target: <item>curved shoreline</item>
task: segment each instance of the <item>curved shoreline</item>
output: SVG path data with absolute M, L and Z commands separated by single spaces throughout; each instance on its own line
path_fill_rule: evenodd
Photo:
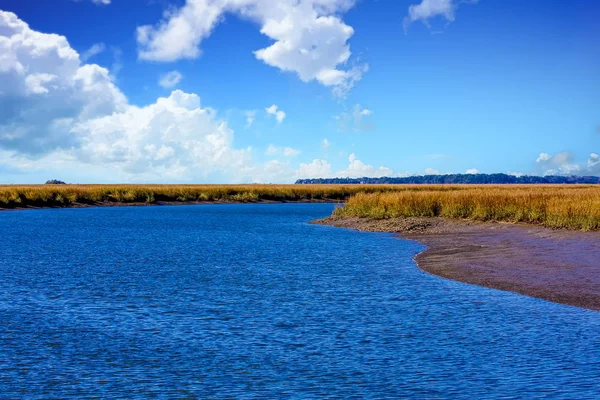
M 340 204 L 344 201 L 329 199 L 317 199 L 285 200 L 269 200 L 261 199 L 256 201 L 248 201 L 244 202 L 240 201 L 219 200 L 211 201 L 168 201 L 146 202 L 120 202 L 116 201 L 88 203 L 74 203 L 62 206 L 50 206 L 46 205 L 40 206 L 30 206 L 7 208 L 0 207 L 0 212 L 7 211 L 20 211 L 27 210 L 50 209 L 88 208 L 105 207 L 163 206 L 190 205 L 213 205 L 236 204 L 282 204 L 286 203 L 301 204 L 323 203 L 332 204 Z
M 381 220 L 330 217 L 313 223 L 366 231 L 395 233 L 403 238 L 417 241 L 428 248 L 415 256 L 415 261 L 420 269 L 428 273 L 456 281 L 513 292 L 554 302 L 593 310 L 600 311 L 600 232 L 558 231 L 537 226 L 501 223 L 485 223 L 437 218 L 405 218 Z

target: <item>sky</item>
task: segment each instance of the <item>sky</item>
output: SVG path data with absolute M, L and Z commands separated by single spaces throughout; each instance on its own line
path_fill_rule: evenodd
M 74 183 L 291 183 L 300 178 L 399 176 L 445 173 L 497 173 L 545 175 L 600 175 L 600 4 L 595 0 L 50 0 L 0 0 L 0 183 L 42 183 L 51 178 Z

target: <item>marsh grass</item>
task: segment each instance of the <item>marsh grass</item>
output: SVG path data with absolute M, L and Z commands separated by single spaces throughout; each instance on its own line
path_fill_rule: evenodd
M 335 209 L 334 214 L 340 216 L 366 217 L 379 219 L 399 217 L 436 217 L 537 224 L 557 229 L 600 230 L 600 186 L 586 185 L 24 185 L 20 186 L 0 185 L 0 208 L 39 207 L 66 207 L 78 204 L 135 203 L 153 204 L 159 202 L 227 202 L 248 203 L 264 201 L 333 201 L 346 202 L 345 206 Z
M 65 207 L 77 204 L 123 203 L 144 203 L 151 204 L 159 202 L 232 202 L 247 203 L 265 201 L 344 201 L 352 195 L 361 192 L 371 193 L 397 190 L 391 185 L 372 185 L 368 186 L 350 185 L 25 185 L 21 186 L 5 185 L 0 185 L 0 208 L 37 207 Z
M 556 229 L 567 229 L 588 231 L 600 229 L 600 187 L 585 185 L 560 186 L 556 185 L 528 185 L 460 186 L 428 186 L 425 190 L 409 190 L 381 193 L 359 193 L 349 199 L 344 206 L 336 209 L 333 213 L 338 216 L 365 217 L 379 219 L 402 217 L 440 217 L 471 220 L 537 224 Z

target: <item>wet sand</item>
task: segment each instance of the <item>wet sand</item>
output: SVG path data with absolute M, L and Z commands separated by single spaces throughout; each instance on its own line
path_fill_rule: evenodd
M 449 220 L 438 218 L 409 218 L 382 220 L 375 220 L 356 218 L 330 218 L 313 222 L 328 225 L 367 231 L 393 232 L 404 238 L 415 240 L 427 246 L 426 250 L 417 255 L 415 259 L 419 267 L 426 272 L 453 280 L 522 294 L 564 304 L 600 311 L 600 232 L 588 232 L 552 230 L 537 226 L 500 223 L 485 223 Z

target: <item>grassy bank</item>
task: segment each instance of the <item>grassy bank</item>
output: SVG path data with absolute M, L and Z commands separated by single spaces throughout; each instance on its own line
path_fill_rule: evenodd
M 345 207 L 337 208 L 334 215 L 381 219 L 399 217 L 440 217 L 493 221 L 520 222 L 543 225 L 552 228 L 563 228 L 581 230 L 600 230 L 600 186 L 584 185 L 382 185 L 19 185 L 0 185 L 0 208 L 43 207 L 66 207 L 77 205 L 144 203 L 151 204 L 162 202 L 238 202 L 242 203 L 266 201 L 346 201 Z
M 542 225 L 553 229 L 600 230 L 600 187 L 579 185 L 569 186 L 511 186 L 451 186 L 429 187 L 425 190 L 410 190 L 382 193 L 359 193 L 349 199 L 345 206 L 335 210 L 334 215 L 345 217 L 365 217 L 379 219 L 402 217 L 440 217 L 486 221 L 518 222 Z
M 41 207 L 66 207 L 79 204 L 124 203 L 143 203 L 152 204 L 160 202 L 242 202 L 277 201 L 342 201 L 359 192 L 365 193 L 384 192 L 392 190 L 399 190 L 399 186 L 385 185 L 26 185 L 20 186 L 6 185 L 0 187 L 0 208 Z

